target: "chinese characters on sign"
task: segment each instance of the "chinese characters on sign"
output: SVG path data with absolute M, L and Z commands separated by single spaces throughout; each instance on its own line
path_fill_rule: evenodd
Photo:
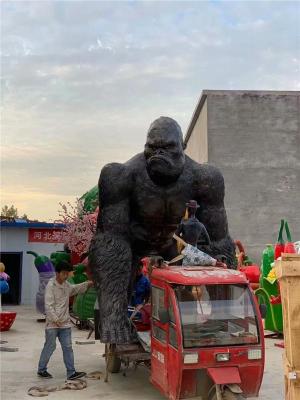
M 29 228 L 28 231 L 28 242 L 32 242 L 51 243 L 63 243 L 63 231 L 59 229 L 47 229 Z

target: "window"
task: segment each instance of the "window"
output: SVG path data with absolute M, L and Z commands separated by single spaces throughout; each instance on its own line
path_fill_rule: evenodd
M 184 347 L 189 348 L 194 347 L 238 345 L 257 344 L 259 339 L 255 312 L 252 304 L 249 289 L 243 285 L 238 285 L 224 285 L 178 286 L 175 291 L 180 310 L 182 327 L 184 342 Z
M 172 303 L 171 304 L 171 299 L 169 299 L 169 313 L 170 321 L 175 324 L 175 315 Z
M 175 326 L 172 324 L 170 324 L 169 327 L 169 343 L 174 347 L 177 349 L 178 347 L 176 331 Z
M 164 304 L 165 291 L 163 289 L 152 286 L 152 297 L 151 295 L 152 301 L 152 317 L 158 320 L 159 320 L 159 310 L 161 310 L 165 309 Z
M 161 328 L 154 324 L 153 325 L 153 336 L 157 339 L 163 343 L 166 343 L 166 331 L 165 331 Z
M 176 325 L 174 309 L 170 298 L 169 300 L 169 315 L 170 319 L 169 328 L 169 341 L 170 345 L 171 345 L 177 349 L 178 347 L 176 331 Z

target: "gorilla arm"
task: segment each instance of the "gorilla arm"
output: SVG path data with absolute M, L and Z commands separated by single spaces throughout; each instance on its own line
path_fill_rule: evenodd
M 199 182 L 197 192 L 196 199 L 200 205 L 197 215 L 199 219 L 205 226 L 212 242 L 208 245 L 198 246 L 201 250 L 215 257 L 219 255 L 226 255 L 228 265 L 235 268 L 235 247 L 228 231 L 228 225 L 226 212 L 224 204 L 224 198 L 225 192 L 224 179 L 220 171 L 215 167 L 207 165 L 201 165 L 200 178 L 196 179 Z
M 130 324 L 127 317 L 127 295 L 131 274 L 132 256 L 128 232 L 130 212 L 129 205 L 129 196 L 131 184 L 131 178 L 127 167 L 122 164 L 113 163 L 106 166 L 102 169 L 99 180 L 99 206 L 100 210 L 97 225 L 97 231 L 91 243 L 89 255 L 89 262 L 98 291 L 98 295 L 100 315 L 100 340 L 104 343 L 126 343 L 131 341 L 134 335 Z

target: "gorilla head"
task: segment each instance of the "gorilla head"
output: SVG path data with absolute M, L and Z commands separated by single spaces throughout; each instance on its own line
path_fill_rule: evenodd
M 167 185 L 176 181 L 182 172 L 184 165 L 185 159 L 182 132 L 180 127 L 175 120 L 167 117 L 160 117 L 151 124 L 147 136 L 147 140 L 145 146 L 144 153 L 146 160 L 148 173 L 153 182 L 158 185 Z

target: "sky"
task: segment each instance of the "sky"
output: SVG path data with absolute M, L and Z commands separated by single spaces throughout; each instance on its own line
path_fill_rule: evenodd
M 148 128 L 151 122 L 160 116 L 168 116 L 177 120 L 185 134 L 202 90 L 209 89 L 263 90 L 300 90 L 300 1 L 293 1 L 129 1 L 40 1 L 35 2 L 23 1 L 1 1 L 1 205 L 14 205 L 22 216 L 25 212 L 31 220 L 52 221 L 58 218 L 59 203 L 73 202 L 84 193 L 97 184 L 101 168 L 108 162 L 124 162 L 143 149 Z

